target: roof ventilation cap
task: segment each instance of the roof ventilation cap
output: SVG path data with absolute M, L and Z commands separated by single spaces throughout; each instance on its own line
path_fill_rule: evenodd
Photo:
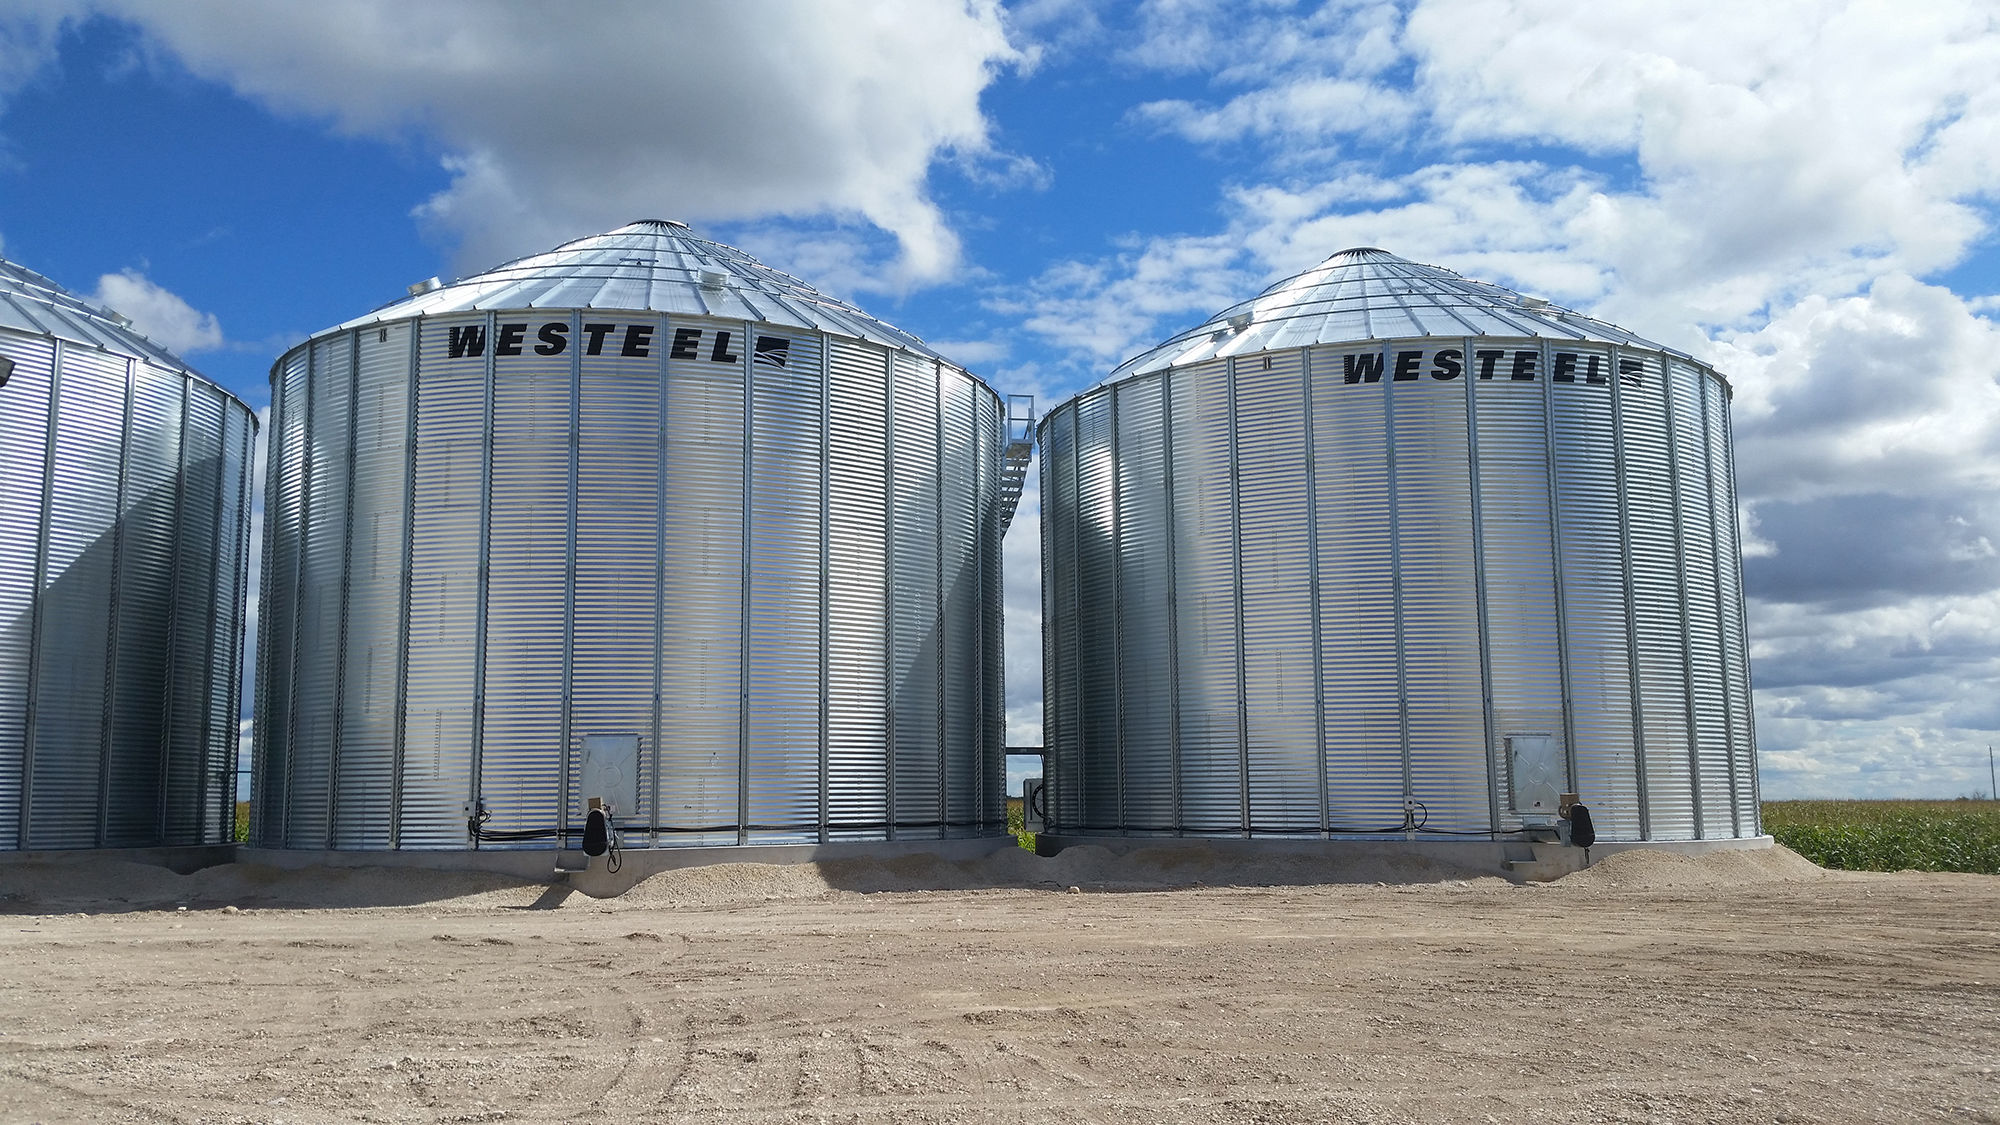
M 1252 315 L 1247 311 L 1230 316 L 1227 322 L 1233 331 L 1240 332 L 1246 329 L 1252 323 Z
M 406 290 L 409 296 L 416 297 L 434 291 L 443 287 L 440 278 L 434 276 L 408 286 Z
M 722 272 L 703 270 L 698 277 L 702 289 L 714 291 L 722 289 L 725 281 L 725 276 Z
M 1546 298 L 1535 296 L 1522 295 L 1519 303 L 1522 308 L 1532 310 L 1539 310 L 1547 308 L 1550 303 Z

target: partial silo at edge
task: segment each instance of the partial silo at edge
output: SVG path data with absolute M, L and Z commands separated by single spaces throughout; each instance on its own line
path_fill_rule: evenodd
M 257 419 L 247 406 L 123 323 L 21 267 L 0 262 L 0 357 L 8 368 L 0 396 L 0 511 L 0 849 L 179 848 L 226 844 L 233 840 L 239 675 L 247 581 L 250 476 Z

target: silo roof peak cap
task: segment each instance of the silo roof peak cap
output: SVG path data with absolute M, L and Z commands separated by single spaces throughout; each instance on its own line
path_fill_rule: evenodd
M 1328 261 L 1344 259 L 1350 260 L 1359 258 L 1380 256 L 1394 258 L 1393 254 L 1380 248 L 1369 246 L 1362 246 L 1344 249 L 1329 256 Z

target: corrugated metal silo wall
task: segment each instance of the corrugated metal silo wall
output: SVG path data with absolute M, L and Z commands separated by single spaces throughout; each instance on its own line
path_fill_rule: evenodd
M 1506 750 L 1512 736 L 1553 738 L 1604 839 L 1730 838 L 1761 832 L 1725 384 L 1711 372 L 1654 352 L 1480 337 L 1287 350 L 1188 365 L 1099 387 L 1051 411 L 1039 429 L 1044 458 L 1045 694 L 1055 832 L 1380 835 L 1403 829 L 1405 801 L 1421 802 L 1429 832 L 1477 834 L 1518 830 Z
M 617 817 L 628 846 L 831 841 L 994 834 L 1004 830 L 998 491 L 1001 421 L 997 396 L 961 370 L 876 345 L 765 324 L 636 313 L 540 311 L 413 319 L 329 335 L 289 354 L 274 368 L 274 437 L 268 488 L 270 542 L 255 758 L 258 842 L 292 848 L 455 848 L 468 846 L 467 808 L 483 802 L 493 831 L 580 830 L 585 740 L 636 740 L 635 804 Z
M 218 844 L 232 840 L 242 634 L 247 590 L 250 474 L 255 421 L 247 407 L 203 379 L 138 360 L 41 337 L 0 332 L 0 352 L 15 364 L 0 394 L 0 620 L 0 849 L 44 849 Z

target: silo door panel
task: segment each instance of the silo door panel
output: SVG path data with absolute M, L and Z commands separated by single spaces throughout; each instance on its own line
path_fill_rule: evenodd
M 1567 788 L 1567 768 L 1558 738 L 1545 734 L 1515 734 L 1506 737 L 1511 810 L 1529 824 L 1553 824 L 1557 817 L 1560 796 Z
M 586 808 L 591 797 L 603 798 L 621 816 L 632 816 L 638 809 L 639 735 L 585 735 L 582 740 L 583 761 L 579 804 Z

